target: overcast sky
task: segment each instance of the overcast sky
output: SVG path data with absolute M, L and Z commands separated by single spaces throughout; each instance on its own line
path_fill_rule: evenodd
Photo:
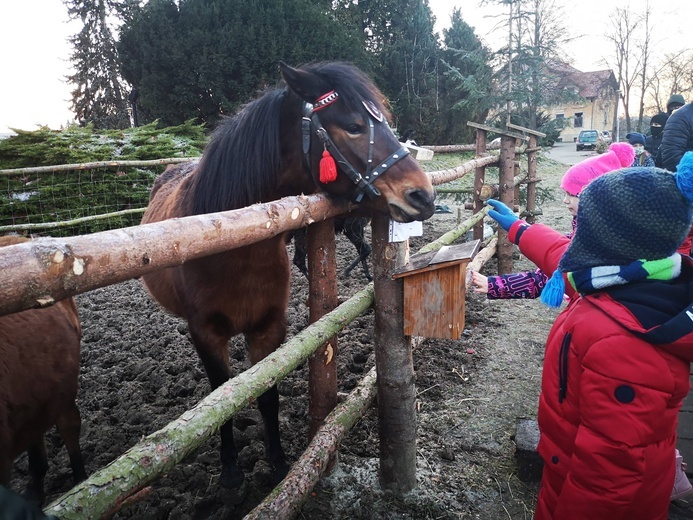
M 73 116 L 69 110 L 70 88 L 63 79 L 69 72 L 69 57 L 71 49 L 66 39 L 80 30 L 80 23 L 69 22 L 62 0 L 0 0 L 0 134 L 8 132 L 10 127 L 33 131 L 42 124 L 56 129 L 72 120 Z M 616 7 L 630 6 L 631 11 L 644 10 L 647 0 L 583 0 L 575 1 L 556 0 L 565 13 L 567 29 L 575 36 L 582 36 L 571 45 L 575 67 L 584 71 L 604 69 L 602 58 L 611 54 L 611 49 L 602 35 L 607 30 L 608 14 Z M 428 0 L 437 21 L 437 30 L 449 26 L 451 12 L 455 6 L 461 7 L 463 19 L 476 29 L 476 33 L 492 50 L 499 47 L 508 39 L 504 31 L 492 31 L 500 20 L 492 15 L 503 14 L 508 8 L 498 9 L 490 1 L 480 8 L 479 0 Z M 657 52 L 671 51 L 693 46 L 693 39 L 684 37 L 684 27 L 689 30 L 693 14 L 693 3 L 689 0 L 668 0 L 656 3 L 653 12 Z

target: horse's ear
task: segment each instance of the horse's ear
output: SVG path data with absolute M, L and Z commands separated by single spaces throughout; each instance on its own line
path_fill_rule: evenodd
M 281 74 L 288 87 L 304 100 L 313 103 L 321 96 L 325 94 L 326 87 L 316 74 L 300 69 L 294 68 L 282 62 L 279 63 Z

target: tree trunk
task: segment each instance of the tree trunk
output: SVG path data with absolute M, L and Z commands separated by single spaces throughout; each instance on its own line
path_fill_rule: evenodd
M 378 261 L 374 263 L 375 312 L 375 341 L 376 367 L 378 374 L 378 396 L 380 451 L 380 482 L 383 487 L 396 493 L 407 493 L 416 487 L 416 420 L 414 374 L 410 337 L 404 337 L 403 310 L 403 280 L 393 280 L 391 276 L 397 266 L 404 265 L 409 243 L 388 243 L 389 229 L 388 217 L 378 216 L 373 218 L 372 225 L 374 257 Z
M 313 323 L 334 309 L 338 304 L 335 234 L 334 220 L 330 219 L 325 221 L 315 223 L 308 227 L 308 257 L 310 302 L 309 321 Z M 338 348 L 337 337 L 333 336 L 329 341 L 317 349 L 309 360 L 309 440 L 311 439 L 324 420 L 337 403 L 337 360 Z

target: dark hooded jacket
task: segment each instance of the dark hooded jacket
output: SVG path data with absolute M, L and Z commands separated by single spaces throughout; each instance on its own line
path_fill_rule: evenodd
M 675 173 L 678 164 L 686 151 L 693 150 L 693 103 L 689 103 L 680 108 L 669 117 L 666 124 L 659 150 L 659 156 L 662 167 Z
M 672 281 L 646 281 L 612 287 L 587 295 L 572 293 L 568 307 L 557 317 L 547 340 L 538 415 L 541 434 L 538 450 L 544 461 L 541 489 L 534 518 L 564 520 L 592 518 L 627 518 L 631 520 L 666 520 L 675 473 L 674 455 L 678 412 L 689 389 L 690 362 L 693 358 L 693 259 L 683 256 L 682 274 Z M 522 252 L 548 274 L 553 273 L 568 242 L 565 236 L 541 224 L 526 226 L 519 221 L 510 228 L 509 238 L 519 245 Z

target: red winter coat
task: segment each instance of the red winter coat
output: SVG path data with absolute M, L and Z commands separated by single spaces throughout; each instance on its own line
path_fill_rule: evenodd
M 681 276 L 670 282 L 648 281 L 617 286 L 584 296 L 577 295 L 568 284 L 565 291 L 572 296 L 567 308 L 558 316 L 547 338 L 538 416 L 541 435 L 538 449 L 544 461 L 542 482 L 535 515 L 536 520 L 554 519 L 558 520 L 589 519 L 666 520 L 675 473 L 675 447 L 678 412 L 689 389 L 690 362 L 693 358 L 693 309 L 688 295 L 693 293 L 693 260 L 684 256 Z M 518 222 L 510 229 L 509 238 L 519 242 L 520 250 L 550 276 L 570 241 L 559 233 L 539 224 L 527 227 Z

